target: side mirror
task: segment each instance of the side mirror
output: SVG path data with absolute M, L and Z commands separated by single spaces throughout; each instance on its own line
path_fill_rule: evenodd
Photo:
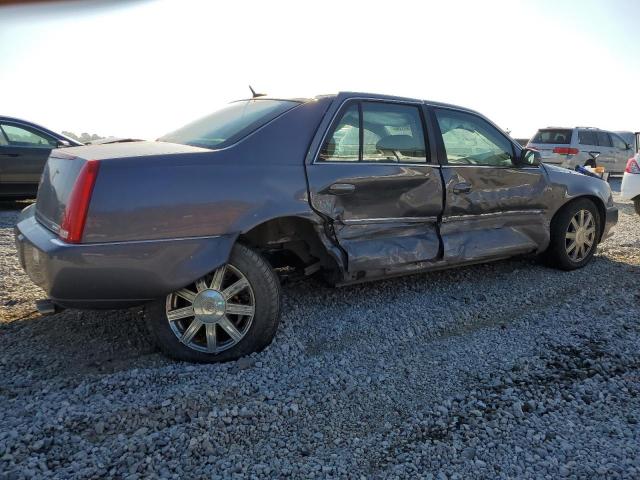
M 58 140 L 57 143 L 57 148 L 61 148 L 70 147 L 70 142 L 66 140 Z
M 541 163 L 541 155 L 539 151 L 528 148 L 524 148 L 521 152 L 520 159 L 520 166 L 539 166 Z

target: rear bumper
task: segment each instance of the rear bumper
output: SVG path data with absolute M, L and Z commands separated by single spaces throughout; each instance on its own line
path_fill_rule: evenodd
M 631 200 L 640 195 L 640 174 L 635 174 L 625 173 L 622 180 L 621 189 L 621 200 Z
M 66 307 L 81 308 L 118 308 L 138 305 L 163 296 L 187 285 L 227 262 L 235 237 L 231 235 L 222 236 L 87 244 L 67 244 L 37 222 L 34 216 L 34 205 L 22 211 L 15 229 L 15 238 L 21 265 L 34 283 L 43 288 L 55 303 Z

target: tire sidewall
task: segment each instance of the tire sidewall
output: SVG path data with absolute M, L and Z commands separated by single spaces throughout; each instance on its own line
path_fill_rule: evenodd
M 279 319 L 280 293 L 278 279 L 268 263 L 256 252 L 243 245 L 236 245 L 233 250 L 227 263 L 238 269 L 248 280 L 253 291 L 255 302 L 255 313 L 250 329 L 238 344 L 218 354 L 212 354 L 195 350 L 181 343 L 172 330 L 166 317 L 166 297 L 152 302 L 145 307 L 145 319 L 148 327 L 163 352 L 176 359 L 194 362 L 208 363 L 234 360 L 265 348 L 271 341 L 277 329 Z
M 597 250 L 598 244 L 600 240 L 601 222 L 600 215 L 596 206 L 591 200 L 585 199 L 579 199 L 565 206 L 552 221 L 551 228 L 551 239 L 552 261 L 558 262 L 561 269 L 570 270 L 581 268 L 589 263 Z M 565 240 L 566 242 L 566 233 L 572 218 L 579 210 L 588 210 L 594 217 L 596 232 L 595 242 L 588 255 L 582 260 L 578 262 L 573 261 L 566 251 Z

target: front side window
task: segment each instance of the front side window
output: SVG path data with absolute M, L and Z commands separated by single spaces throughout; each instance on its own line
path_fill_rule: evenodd
M 158 139 L 160 141 L 182 144 L 205 148 L 220 148 L 237 141 L 287 111 L 297 106 L 300 102 L 281 100 L 259 99 L 235 102 L 216 112 L 181 128 Z
M 377 102 L 364 101 L 351 104 L 343 113 L 322 147 L 318 159 L 320 161 L 350 161 L 396 163 L 426 163 L 427 159 L 423 126 L 419 108 L 415 106 Z
M 483 119 L 474 115 L 458 111 L 443 109 L 435 109 L 436 116 L 444 144 L 448 163 L 454 165 L 474 165 L 504 167 L 514 167 L 513 156 L 514 158 L 513 147 L 510 141 L 494 127 Z
M 596 132 L 594 131 L 580 130 L 579 133 L 579 143 L 582 145 L 586 145 L 593 146 L 597 145 L 597 139 Z
M 598 145 L 601 146 L 607 147 L 611 147 L 612 145 L 610 137 L 608 133 L 600 131 L 598 131 L 597 134 Z
M 24 147 L 49 148 L 56 147 L 57 145 L 55 140 L 33 130 L 11 124 L 2 124 L 0 127 L 4 133 L 8 141 L 11 146 Z
M 610 135 L 614 147 L 621 150 L 627 150 L 627 145 L 625 141 L 621 138 L 618 136 L 614 134 Z

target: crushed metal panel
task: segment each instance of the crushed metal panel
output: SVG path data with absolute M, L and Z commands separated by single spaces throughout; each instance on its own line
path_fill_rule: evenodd
M 339 239 L 341 247 L 347 252 L 348 260 L 348 271 L 352 272 L 384 268 L 422 261 L 426 259 L 433 259 L 438 256 L 440 244 L 435 219 L 432 224 L 400 223 L 388 223 L 343 225 L 336 229 L 336 234 Z

